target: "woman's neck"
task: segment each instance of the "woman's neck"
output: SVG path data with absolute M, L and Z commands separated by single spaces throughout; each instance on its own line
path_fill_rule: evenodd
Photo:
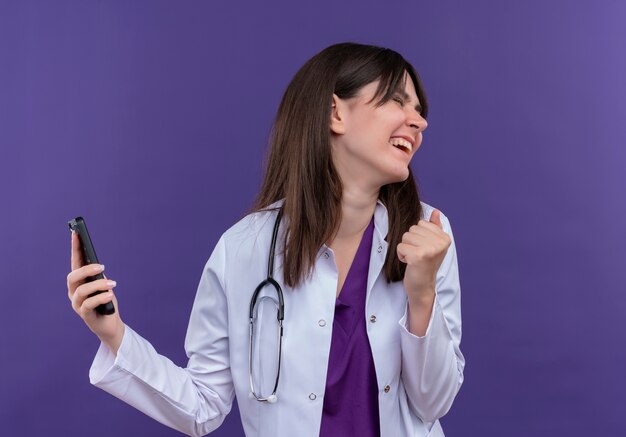
M 342 195 L 342 210 L 341 221 L 337 232 L 334 237 L 333 241 L 337 242 L 348 241 L 360 238 L 370 222 L 375 210 L 378 197 L 379 191 L 366 193 L 367 192 L 346 189 L 344 188 Z M 332 241 L 330 245 L 332 248 Z

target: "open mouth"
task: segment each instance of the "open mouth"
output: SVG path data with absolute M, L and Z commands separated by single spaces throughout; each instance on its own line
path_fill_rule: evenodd
M 412 146 L 410 142 L 402 138 L 398 138 L 396 137 L 390 139 L 389 142 L 392 146 L 410 155 L 412 151 Z

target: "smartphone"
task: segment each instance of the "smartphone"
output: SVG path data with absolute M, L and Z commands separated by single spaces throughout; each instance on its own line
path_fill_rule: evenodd
M 94 263 L 99 264 L 93 244 L 89 235 L 85 221 L 82 217 L 76 217 L 68 222 L 69 229 L 76 232 L 79 239 L 84 263 L 84 265 L 92 264 Z M 115 313 L 115 308 L 113 302 L 111 301 L 98 306 L 94 309 L 98 314 L 105 315 L 110 315 Z M 92 276 L 86 277 L 86 282 L 91 282 L 100 279 L 104 279 L 104 275 L 100 273 Z M 108 291 L 109 290 L 104 290 L 100 291 L 97 291 L 89 295 L 89 297 Z

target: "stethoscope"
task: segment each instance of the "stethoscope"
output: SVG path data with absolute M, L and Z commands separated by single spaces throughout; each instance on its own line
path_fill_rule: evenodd
M 250 324 L 249 358 L 250 398 L 262 402 L 276 403 L 277 399 L 276 393 L 280 374 L 280 367 L 282 355 L 283 322 L 284 318 L 284 302 L 282 290 L 279 284 L 273 279 L 274 262 L 276 241 L 283 210 L 281 206 L 278 213 L 274 226 L 268 262 L 268 271 L 267 278 L 257 286 L 251 299 L 249 316 Z M 254 322 L 257 317 L 258 308 L 257 303 L 258 296 L 262 289 L 270 284 L 275 289 L 278 299 L 278 303 L 268 296 L 263 296 L 259 300 L 267 299 L 274 303 L 277 311 L 278 331 L 278 360 L 275 383 L 271 394 L 265 397 L 255 390 L 253 379 L 253 350 Z

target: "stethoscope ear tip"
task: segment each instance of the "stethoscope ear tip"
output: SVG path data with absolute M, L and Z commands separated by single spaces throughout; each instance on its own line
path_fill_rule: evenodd
M 272 404 L 277 402 L 277 395 L 273 395 L 275 394 L 271 395 L 267 399 L 269 403 L 273 403 Z

